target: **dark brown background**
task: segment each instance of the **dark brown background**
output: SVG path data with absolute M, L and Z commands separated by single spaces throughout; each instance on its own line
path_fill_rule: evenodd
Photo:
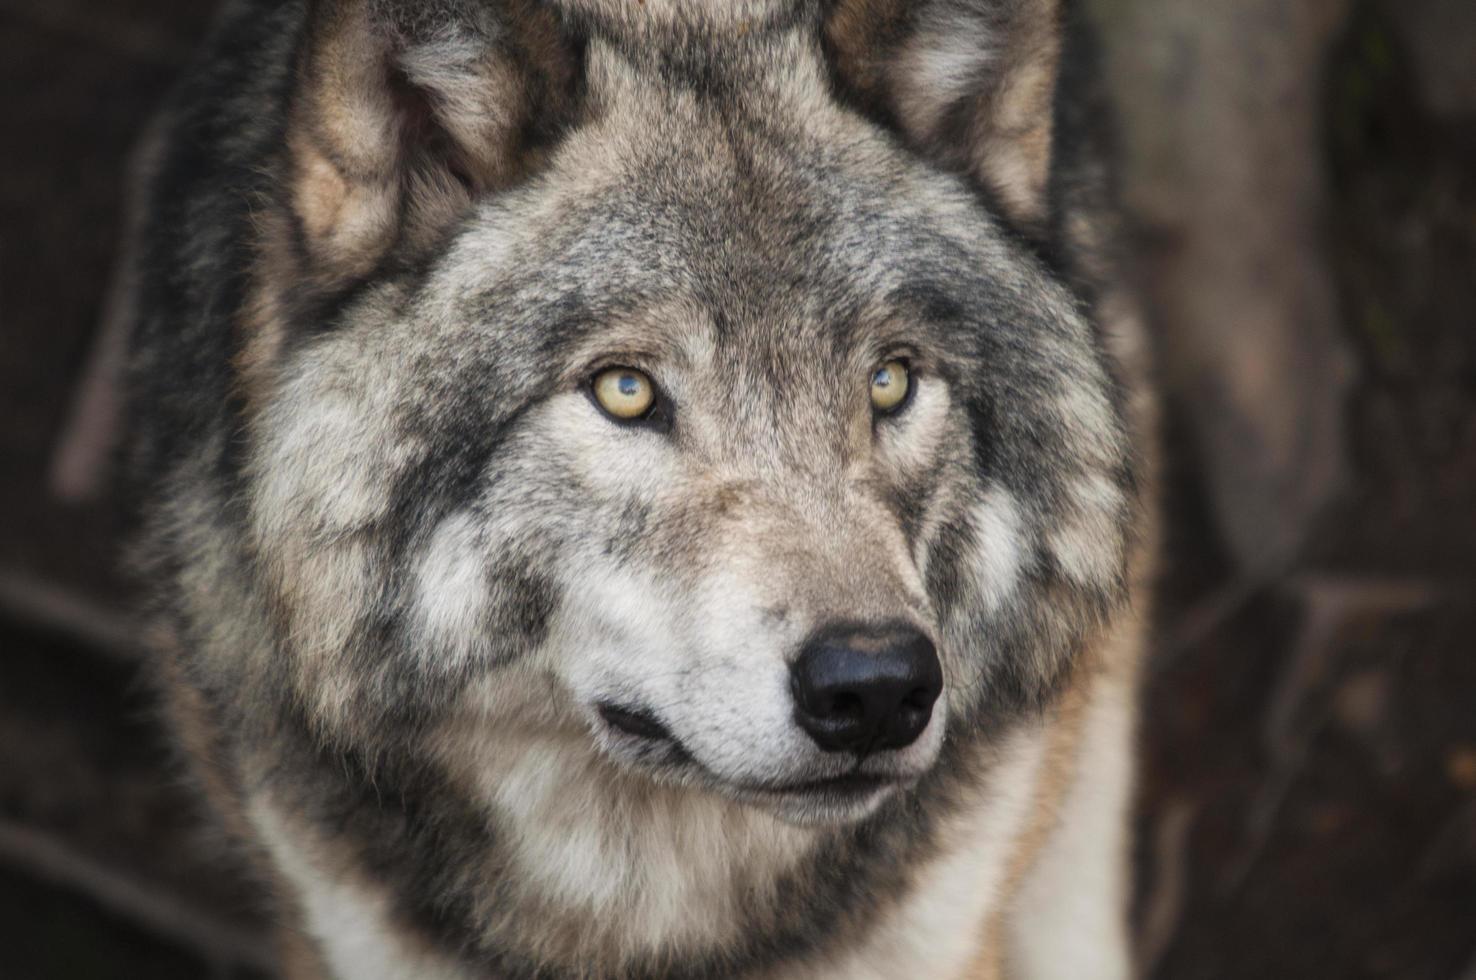
M 1155 650 L 1147 671 L 1135 921 L 1144 971 L 1155 977 L 1383 977 L 1476 980 L 1476 278 L 1476 5 L 1467 0 L 1094 0 L 1122 113 L 1124 187 L 1136 267 L 1160 344 L 1169 412 L 1169 532 Z M 122 505 L 105 491 L 80 495 L 56 467 L 65 438 L 97 434 L 96 419 L 73 419 L 102 313 L 119 230 L 125 154 L 207 24 L 210 5 L 184 0 L 0 0 L 0 563 L 0 972 L 6 977 L 245 977 L 265 973 L 260 922 L 230 878 L 226 853 L 199 825 L 153 718 L 116 562 Z

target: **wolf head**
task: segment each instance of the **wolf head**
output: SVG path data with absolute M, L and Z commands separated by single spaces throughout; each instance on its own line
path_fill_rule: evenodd
M 273 197 L 256 218 L 262 237 L 238 368 L 249 461 L 243 483 L 249 546 L 261 563 L 282 682 L 325 739 L 381 751 L 475 727 L 490 745 L 548 746 L 551 760 L 591 752 L 625 775 L 751 803 L 803 824 L 861 820 L 932 771 L 943 748 L 1051 695 L 1103 613 L 1120 600 L 1133 503 L 1129 456 L 1111 380 L 1082 302 L 1048 263 L 1056 10 L 1045 0 L 684 3 L 679 0 L 400 4 L 318 3 L 296 73 Z

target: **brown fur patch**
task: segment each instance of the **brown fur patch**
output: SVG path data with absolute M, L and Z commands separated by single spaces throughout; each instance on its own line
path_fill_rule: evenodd
M 1088 662 L 1083 662 L 1056 705 L 1049 727 L 1043 761 L 1037 775 L 1031 806 L 1032 815 L 1022 834 L 1012 842 L 1012 851 L 999 902 L 981 930 L 981 951 L 963 980 L 993 980 L 1002 976 L 1005 947 L 1004 926 L 1013 895 L 1017 892 L 1028 870 L 1056 827 L 1060 807 L 1077 772 L 1081 736 L 1096 673 Z
M 320 980 L 328 975 L 327 971 L 313 941 L 294 926 L 284 925 L 278 928 L 276 940 L 280 971 L 283 980 Z M 296 916 L 292 921 L 298 921 Z
M 190 773 L 201 787 L 222 828 L 237 840 L 250 840 L 252 835 L 239 792 L 230 776 L 227 761 L 222 756 L 219 728 L 210 720 L 212 712 L 199 691 L 184 679 L 176 641 L 172 632 L 162 627 L 149 630 L 149 646 L 161 654 L 155 657 L 165 713 L 188 758 Z
M 318 278 L 330 284 L 366 275 L 397 244 L 417 251 L 438 240 L 479 194 L 504 188 L 524 175 L 531 161 L 528 133 L 535 118 L 554 119 L 566 115 L 575 64 L 551 11 L 529 3 L 513 3 L 499 9 L 496 25 L 454 21 L 427 29 L 379 20 L 363 0 L 318 4 L 302 60 L 288 131 L 290 202 Z
M 938 0 L 918 5 L 889 0 L 840 0 L 826 24 L 826 36 L 839 77 L 863 101 L 884 108 L 918 149 L 937 158 L 941 164 L 966 172 L 995 194 L 1006 215 L 1032 228 L 1043 222 L 1053 134 L 1052 108 L 1060 50 L 1060 6 L 1058 0 L 1013 0 L 992 4 Z
M 269 397 L 273 372 L 284 343 L 288 318 L 284 290 L 298 277 L 297 262 L 291 246 L 291 228 L 286 216 L 276 212 L 267 212 L 258 221 L 254 261 L 248 277 L 247 295 L 236 321 L 236 351 L 232 360 L 235 377 L 235 394 L 240 399 L 249 425 Z
M 856 93 L 868 99 L 884 100 L 884 86 L 889 57 L 904 35 L 909 5 L 898 0 L 840 0 L 834 7 L 825 25 L 825 35 L 837 73 Z
M 976 178 L 997 193 L 1003 206 L 1017 219 L 1035 225 L 1043 221 L 1053 133 L 1053 113 L 1049 110 L 1054 93 L 1060 42 L 1055 22 L 1043 23 L 1044 18 L 1032 18 L 1030 37 L 1020 42 L 1025 49 L 1018 54 L 1019 61 L 1007 72 L 993 98 L 981 99 L 974 112 L 971 161 Z

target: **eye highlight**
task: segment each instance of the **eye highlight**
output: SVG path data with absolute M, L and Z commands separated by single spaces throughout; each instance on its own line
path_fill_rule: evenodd
M 634 421 L 647 417 L 656 402 L 655 388 L 650 378 L 642 372 L 631 368 L 613 367 L 598 372 L 592 380 L 591 389 L 597 404 L 613 418 L 623 421 Z
M 884 363 L 872 373 L 870 385 L 870 395 L 872 406 L 877 412 L 885 414 L 895 412 L 906 402 L 911 386 L 911 381 L 907 365 L 903 361 L 894 359 Z

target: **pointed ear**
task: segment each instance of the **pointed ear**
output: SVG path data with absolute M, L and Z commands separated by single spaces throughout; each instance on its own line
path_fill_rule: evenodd
M 1045 221 L 1052 144 L 1054 97 L 1061 44 L 1062 0 L 836 0 L 827 21 L 826 36 L 841 84 L 892 121 L 915 149 L 946 167 L 966 173 L 989 191 L 1012 220 L 1035 230 Z
M 539 126 L 568 112 L 577 64 L 552 15 L 529 0 L 492 5 L 463 0 L 417 3 L 408 0 L 320 0 L 313 5 L 288 122 L 288 196 L 314 277 L 326 283 L 365 274 L 393 247 L 424 247 L 455 221 L 478 195 L 509 186 L 529 168 Z

